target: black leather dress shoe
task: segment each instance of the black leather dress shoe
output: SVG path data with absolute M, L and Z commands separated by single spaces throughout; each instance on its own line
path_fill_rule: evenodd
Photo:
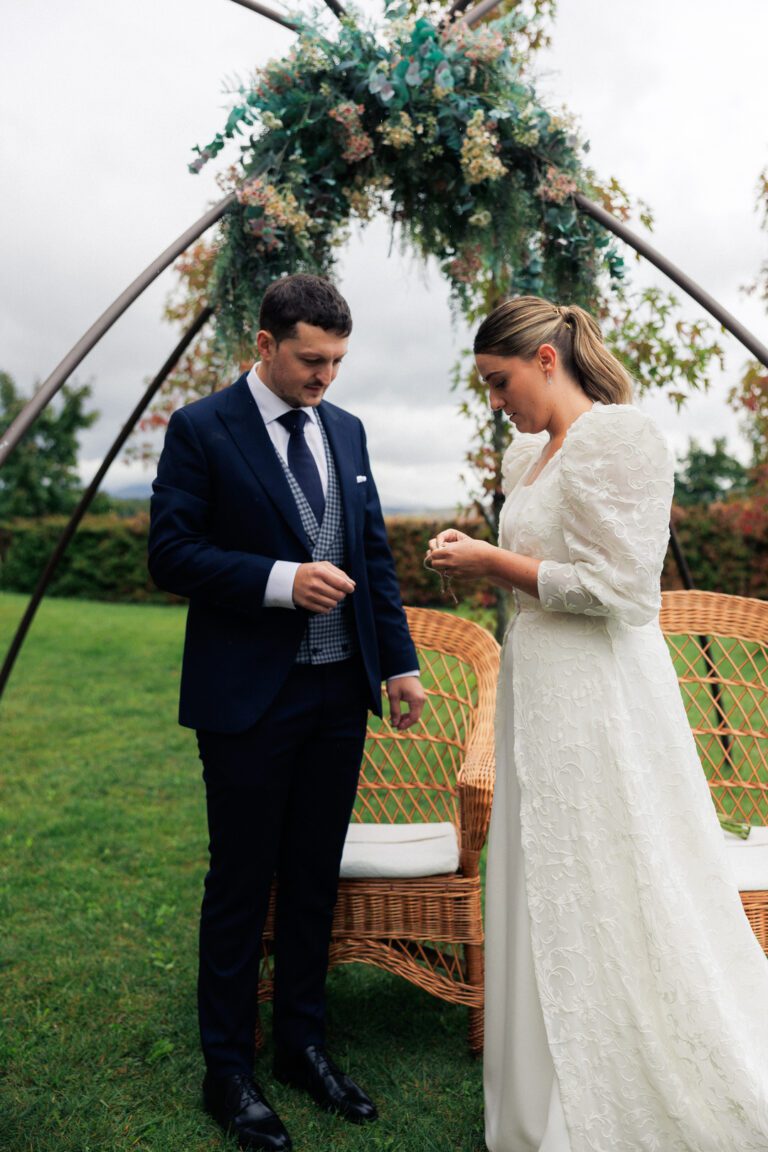
M 322 1047 L 312 1045 L 296 1054 L 275 1054 L 273 1071 L 275 1078 L 282 1083 L 304 1089 L 321 1108 L 338 1114 L 351 1122 L 360 1124 L 377 1119 L 378 1113 L 375 1105 L 351 1078 L 340 1070 Z
M 266 1150 L 270 1152 L 288 1152 L 292 1147 L 290 1136 L 279 1118 L 267 1101 L 258 1085 L 248 1075 L 233 1075 L 219 1079 L 206 1074 L 203 1084 L 204 1108 L 228 1134 L 237 1136 L 240 1150 Z

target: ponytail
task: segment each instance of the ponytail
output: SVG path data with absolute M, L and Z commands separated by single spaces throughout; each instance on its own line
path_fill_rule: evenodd
M 559 306 L 535 296 L 524 296 L 502 302 L 481 324 L 474 341 L 474 352 L 532 360 L 543 343 L 551 344 L 558 352 L 565 372 L 573 376 L 590 399 L 607 404 L 627 404 L 632 400 L 632 384 L 630 376 L 614 355 L 605 347 L 598 323 L 578 305 Z

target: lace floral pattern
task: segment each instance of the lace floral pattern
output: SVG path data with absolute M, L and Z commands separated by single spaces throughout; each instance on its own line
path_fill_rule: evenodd
M 522 595 L 507 638 L 499 708 L 513 700 L 513 748 L 501 741 L 497 773 L 515 774 L 519 795 L 526 892 L 537 990 L 573 1152 L 768 1152 L 768 965 L 742 911 L 663 635 L 658 628 L 659 576 L 667 542 L 673 478 L 670 453 L 650 420 L 631 406 L 596 406 L 572 425 L 561 451 L 552 458 L 522 499 L 516 498 L 543 442 L 519 436 L 504 463 L 504 488 L 511 495 L 500 525 L 502 546 L 540 559 L 540 601 Z M 504 985 L 488 985 L 488 1017 L 503 1011 Z M 504 815 L 494 811 L 493 836 L 504 836 Z M 501 1140 L 493 1152 L 516 1152 L 519 1146 Z M 493 972 L 504 971 L 503 957 L 495 956 Z M 489 868 L 489 884 L 506 882 Z

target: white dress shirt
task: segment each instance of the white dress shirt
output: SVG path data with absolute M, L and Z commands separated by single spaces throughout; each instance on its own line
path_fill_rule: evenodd
M 247 382 L 273 444 L 287 465 L 288 448 L 290 433 L 279 421 L 279 417 L 293 409 L 262 382 L 254 364 L 247 377 Z M 295 609 L 293 598 L 293 584 L 299 564 L 295 562 L 276 560 L 270 572 L 264 595 L 263 606 Z M 327 464 L 316 412 L 311 406 L 300 409 L 309 417 L 304 427 L 305 439 L 318 468 L 324 496 L 327 496 L 328 479 Z
M 247 376 L 247 383 L 261 415 L 271 440 L 281 457 L 287 464 L 288 446 L 290 433 L 279 421 L 279 417 L 293 409 L 262 382 L 254 364 Z M 276 559 L 268 577 L 263 600 L 263 607 L 295 609 L 293 598 L 293 586 L 299 563 Z M 302 407 L 308 418 L 304 426 L 305 439 L 318 467 L 324 496 L 327 496 L 328 480 L 327 463 L 316 411 L 313 407 Z M 406 676 L 420 675 L 418 669 L 388 677 L 394 679 Z

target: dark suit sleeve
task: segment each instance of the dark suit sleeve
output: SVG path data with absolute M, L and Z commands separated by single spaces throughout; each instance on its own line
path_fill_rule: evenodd
M 261 612 L 264 592 L 274 559 L 241 551 L 224 549 L 215 542 L 215 505 L 210 466 L 193 422 L 182 408 L 170 420 L 153 490 L 149 544 L 149 570 L 158 587 L 185 597 L 196 597 L 252 614 Z
M 364 528 L 364 546 L 368 578 L 383 679 L 416 670 L 419 666 L 417 654 L 409 633 L 404 611 L 393 557 L 388 542 L 381 504 L 371 470 L 364 429 L 360 425 L 365 473 L 367 477 L 367 495 Z

